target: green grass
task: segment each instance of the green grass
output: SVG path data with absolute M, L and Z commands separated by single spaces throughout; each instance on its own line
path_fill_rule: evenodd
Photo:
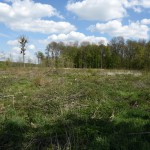
M 64 150 L 127 150 L 146 150 L 150 149 L 150 72 L 139 72 L 133 71 L 126 73 L 128 71 L 110 70 L 84 69 L 69 69 L 27 68 L 23 69 L 19 68 L 11 68 L 0 71 L 0 149 L 9 150 L 20 150 L 24 149 L 33 150 L 53 150 L 57 149 Z

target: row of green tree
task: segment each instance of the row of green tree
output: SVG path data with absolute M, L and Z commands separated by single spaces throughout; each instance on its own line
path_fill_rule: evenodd
M 57 42 L 52 42 L 48 44 L 45 51 L 45 55 L 41 52 L 36 53 L 36 55 L 38 59 L 38 63 L 41 65 L 45 65 L 51 67 L 64 67 L 85 68 L 111 68 L 140 69 L 150 69 L 150 41 L 140 40 L 137 41 L 133 40 L 126 40 L 125 41 L 123 37 L 114 37 L 109 43 L 108 45 L 104 45 L 102 41 L 98 44 L 91 44 L 88 42 L 81 42 L 83 43 L 79 44 L 76 42 L 72 44 L 68 45 L 67 45 L 62 42 L 56 43 Z

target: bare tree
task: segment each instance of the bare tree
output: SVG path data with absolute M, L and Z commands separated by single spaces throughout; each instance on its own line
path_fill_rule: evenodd
M 28 43 L 28 39 L 24 36 L 20 36 L 18 40 L 19 44 L 20 44 L 21 52 L 21 53 L 23 57 L 23 64 L 25 68 L 25 58 L 26 44 Z

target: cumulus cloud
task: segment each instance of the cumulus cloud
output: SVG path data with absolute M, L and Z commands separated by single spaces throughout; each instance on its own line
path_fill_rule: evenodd
M 67 5 L 66 7 L 68 11 L 70 11 L 75 14 L 80 18 L 86 20 L 94 20 L 107 21 L 115 19 L 124 18 L 122 17 L 128 16 L 127 11 L 127 9 L 131 9 L 135 12 L 137 13 L 141 13 L 144 9 L 142 8 L 150 8 L 150 0 L 88 0 L 76 1 L 70 0 Z
M 148 0 L 136 0 L 138 1 L 134 3 L 137 3 L 135 4 L 145 8 L 150 8 L 150 1 Z M 132 4 L 132 1 L 131 2 Z
M 117 36 L 123 36 L 124 38 L 128 38 L 147 39 L 149 38 L 148 33 L 149 29 L 148 26 L 145 25 L 138 21 L 136 22 L 129 22 L 129 24 L 127 25 L 123 25 L 120 21 L 116 20 L 112 20 L 114 21 L 110 21 L 106 23 L 98 23 L 95 25 L 90 26 L 88 29 L 89 30 L 93 32 L 96 31 L 100 32 L 102 34 L 106 33 L 112 37 Z
M 67 22 L 62 21 L 58 22 L 55 22 L 47 19 L 42 19 L 42 18 L 55 16 L 61 18 L 63 18 L 56 9 L 51 6 L 51 5 L 39 3 L 35 3 L 34 1 L 30 0 L 10 0 L 12 1 L 8 0 L 11 2 L 9 3 L 0 2 L 0 21 L 13 30 L 17 30 L 34 32 L 47 33 L 45 34 L 56 33 L 66 33 L 71 31 L 76 30 L 75 26 L 74 26 Z
M 9 58 L 11 56 L 13 59 L 13 61 L 18 61 L 18 59 L 21 59 L 22 61 L 22 54 L 20 52 L 20 47 L 18 41 L 19 40 L 9 40 L 8 42 L 7 40 L 7 45 L 11 46 L 9 52 L 8 50 L 5 54 L 6 58 Z M 35 54 L 37 51 L 36 46 L 33 44 L 27 44 L 25 54 L 26 61 L 27 63 L 28 59 L 30 59 L 34 61 L 35 59 L 36 61 L 36 57 Z
M 82 0 L 84 1 L 79 1 L 75 2 L 69 1 L 66 7 L 67 9 L 68 10 L 74 13 L 82 19 L 89 20 L 98 20 L 105 21 L 113 19 L 122 18 L 127 14 L 125 7 L 127 0 Z
M 18 61 L 19 58 L 22 58 L 22 54 L 21 56 L 19 47 L 12 47 L 11 49 L 6 51 L 0 52 L 0 60 L 2 61 L 6 61 L 8 58 L 12 60 L 10 61 L 16 61 L 14 62 Z
M 11 29 L 16 30 L 28 31 L 33 32 L 37 32 L 46 34 L 57 33 L 68 33 L 68 32 L 76 30 L 76 28 L 74 26 L 67 22 L 58 22 L 46 20 L 37 19 L 39 20 L 32 20 L 29 22 L 24 22 L 24 20 L 23 20 L 19 22 L 14 22 L 10 23 L 11 27 Z
M 150 19 L 145 19 L 147 18 L 143 19 L 142 18 L 141 23 L 146 25 L 150 25 Z
M 82 33 L 73 31 L 67 34 L 57 34 L 59 35 L 54 34 L 50 36 L 46 39 L 44 40 L 40 40 L 40 42 L 46 45 L 47 44 L 53 41 L 58 42 L 64 42 L 66 44 L 70 43 L 79 42 L 79 44 L 85 41 L 92 43 L 98 44 L 101 41 L 103 41 L 105 45 L 108 43 L 107 39 L 104 37 L 88 36 L 87 36 Z
M 21 63 L 23 59 L 22 58 L 22 54 L 20 52 L 20 48 L 16 46 L 17 47 L 12 47 L 12 49 L 11 49 L 7 52 L 5 54 L 5 59 L 10 58 L 12 59 L 10 60 L 16 61 L 14 62 L 21 61 Z M 36 59 L 35 52 L 28 49 L 25 53 L 25 62 L 29 62 L 27 61 L 29 60 L 33 62 L 36 62 Z
M 143 10 L 139 7 L 133 7 L 134 12 L 141 13 L 142 11 Z
M 50 5 L 46 4 L 36 3 L 34 1 L 30 0 L 12 0 L 10 5 L 6 3 L 0 3 L 1 9 L 1 13 L 5 14 L 3 13 L 7 12 L 8 13 L 7 15 L 12 19 L 20 19 L 25 18 L 23 19 L 34 18 L 39 18 L 47 16 L 51 17 L 52 16 L 56 16 L 62 18 L 62 17 L 57 11 L 57 10 Z
M 7 44 L 13 47 L 12 49 L 20 51 L 20 47 L 18 41 L 19 40 L 10 40 L 6 42 L 8 43 Z M 36 49 L 34 44 L 28 44 L 26 49 L 31 50 L 35 50 Z
M 5 53 L 0 51 L 0 61 L 5 60 Z
M 35 45 L 31 44 L 27 47 L 29 50 L 35 50 Z
M 150 0 L 128 0 L 126 3 L 126 8 L 129 8 L 134 10 L 134 11 L 139 13 L 140 11 L 141 13 L 143 9 L 141 8 L 150 8 Z
M 8 42 L 7 40 L 7 44 L 13 46 L 19 45 L 18 44 L 18 40 L 9 40 Z

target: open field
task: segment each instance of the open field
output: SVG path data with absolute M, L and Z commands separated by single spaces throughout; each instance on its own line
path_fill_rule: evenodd
M 109 70 L 87 69 L 59 69 L 37 68 L 9 68 L 11 69 L 0 70 L 0 149 L 5 150 L 58 150 L 110 150 L 146 150 L 150 149 L 150 73 L 146 72 L 122 70 Z

